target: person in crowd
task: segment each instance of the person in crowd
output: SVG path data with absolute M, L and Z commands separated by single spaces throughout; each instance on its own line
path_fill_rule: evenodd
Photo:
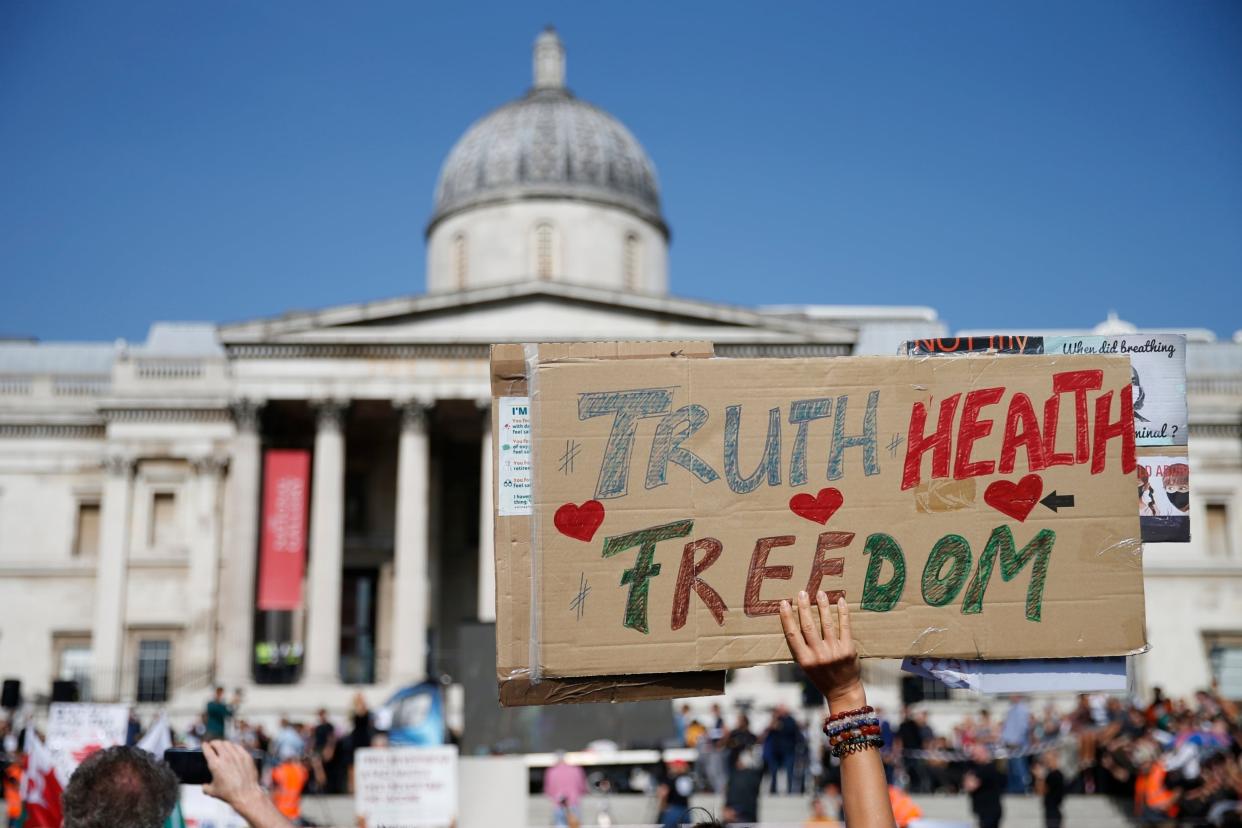
M 177 804 L 179 797 L 178 780 L 168 766 L 136 746 L 116 746 L 97 751 L 86 758 L 73 773 L 62 797 L 64 828 L 162 828 Z
M 833 827 L 841 825 L 838 821 L 829 814 L 828 808 L 823 798 L 816 796 L 811 799 L 810 808 L 810 814 L 807 819 L 803 824 L 803 828 L 823 828 L 827 826 Z
M 725 789 L 723 821 L 725 825 L 755 823 L 759 820 L 759 804 L 764 766 L 762 747 L 756 742 L 738 750 L 735 756 Z
M 1059 768 L 1059 758 L 1056 751 L 1048 751 L 1042 755 L 1039 761 L 1034 765 L 1035 791 L 1042 799 L 1045 828 L 1062 828 L 1063 823 L 1062 806 L 1066 790 L 1065 778 Z
M 302 797 L 310 775 L 299 751 L 284 749 L 278 756 L 278 763 L 272 771 L 272 799 L 278 811 L 289 820 L 296 824 L 300 821 Z
M 888 785 L 890 803 L 897 828 L 908 828 L 912 822 L 921 818 L 923 814 L 922 810 L 910 795 L 897 785 Z
M 215 741 L 204 745 L 204 754 L 212 776 L 212 782 L 202 787 L 203 792 L 227 803 L 253 828 L 293 828 L 293 823 L 285 817 L 259 784 L 258 773 L 252 757 L 243 747 L 234 743 Z
M 658 788 L 658 817 L 662 828 L 677 828 L 687 821 L 690 809 L 690 799 L 695 790 L 694 778 L 689 771 L 688 763 L 682 760 L 674 760 L 668 765 L 667 777 Z
M 23 812 L 23 805 L 20 792 L 23 773 L 22 766 L 22 756 L 14 754 L 10 757 L 3 770 L 2 780 L 7 822 L 8 826 L 19 826 Z
M 348 766 L 348 774 L 347 787 L 349 793 L 354 793 L 354 755 L 357 750 L 371 747 L 375 731 L 374 717 L 368 706 L 362 693 L 356 693 L 353 700 L 350 719 L 351 723 L 351 730 L 347 740 L 348 750 L 347 762 Z
M 286 718 L 281 718 L 279 730 L 272 741 L 271 750 L 277 758 L 289 755 L 301 755 L 305 749 L 305 741 L 296 725 Z
M 570 764 L 566 759 L 564 751 L 557 751 L 555 763 L 546 771 L 544 779 L 544 795 L 552 802 L 555 825 L 559 828 L 563 826 L 576 826 L 581 824 L 581 801 L 587 792 L 586 774 L 582 767 Z
M 204 715 L 204 732 L 202 737 L 204 741 L 225 739 L 228 724 L 236 712 L 236 706 L 227 704 L 225 700 L 225 689 L 221 686 L 216 686 L 214 692 L 214 697 L 207 703 Z
M 1008 755 L 1006 792 L 1013 794 L 1026 794 L 1028 789 L 1028 764 L 1025 751 L 1030 747 L 1031 723 L 1030 707 L 1022 696 L 1014 695 L 1011 699 L 1011 705 L 1004 720 L 1001 731 L 1001 740 L 1005 747 Z
M 781 600 L 779 612 L 782 626 L 791 655 L 824 696 L 830 713 L 824 727 L 834 754 L 840 760 L 842 792 L 846 822 L 852 828 L 891 828 L 895 823 L 879 749 L 883 744 L 878 718 L 867 702 L 858 655 L 853 640 L 848 606 L 843 597 L 837 601 L 837 624 L 833 622 L 831 605 L 825 592 L 820 590 L 815 597 L 819 618 L 812 611 L 808 594 L 802 590 L 797 598 L 796 607 L 786 600 Z
M 971 762 L 963 778 L 963 788 L 970 796 L 971 808 L 976 818 L 979 828 L 999 828 L 1003 815 L 1002 796 L 1004 781 L 988 746 L 983 743 L 977 743 L 971 749 Z
M 749 719 L 745 713 L 741 713 L 738 717 L 736 726 L 725 736 L 726 773 L 731 776 L 741 754 L 758 744 L 758 737 L 751 731 Z M 762 769 L 762 756 L 760 756 L 761 767 Z
M 706 727 L 696 718 L 690 720 L 685 729 L 683 738 L 684 746 L 688 748 L 697 748 L 707 731 Z
M 769 794 L 776 794 L 778 789 L 778 778 L 784 774 L 786 781 L 786 793 L 801 793 L 801 785 L 795 785 L 795 768 L 799 731 L 797 723 L 786 706 L 780 703 L 774 708 L 771 724 L 765 737 L 765 759 L 770 775 Z
M 902 712 L 902 719 L 896 731 L 896 746 L 901 756 L 902 765 L 906 773 L 908 789 L 915 793 L 925 793 L 927 784 L 923 769 L 925 765 L 924 760 L 919 754 L 926 749 L 927 745 L 924 736 L 924 728 L 916 719 L 911 709 L 907 705 Z
M 333 761 L 337 747 L 337 739 L 335 727 L 329 719 L 326 709 L 320 708 L 317 713 L 318 720 L 312 731 L 311 746 L 311 767 L 314 775 L 315 789 L 318 793 L 330 793 L 328 769 Z

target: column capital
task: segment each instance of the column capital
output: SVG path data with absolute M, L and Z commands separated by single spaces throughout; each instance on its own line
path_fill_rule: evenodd
M 129 477 L 134 471 L 136 464 L 136 460 L 133 456 L 119 452 L 111 452 L 104 457 L 101 464 L 107 475 L 111 477 Z
M 192 457 L 188 460 L 195 473 L 202 476 L 222 474 L 228 466 L 229 460 L 228 456 L 213 454 L 205 454 Z
M 259 414 L 264 402 L 246 398 L 230 401 L 229 406 L 237 430 L 245 432 L 257 432 L 259 423 Z
M 317 427 L 320 431 L 342 431 L 344 424 L 345 418 L 349 405 L 349 399 L 328 399 L 312 400 L 311 404 L 315 411 Z
M 428 413 L 431 405 L 428 401 L 420 399 L 393 400 L 393 405 L 399 412 L 402 430 L 424 431 L 426 429 Z

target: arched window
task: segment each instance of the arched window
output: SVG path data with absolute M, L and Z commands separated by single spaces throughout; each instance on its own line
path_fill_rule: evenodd
M 641 256 L 642 252 L 640 239 L 636 233 L 630 232 L 625 235 L 623 250 L 623 277 L 624 287 L 629 290 L 637 290 L 640 286 Z
M 554 277 L 556 269 L 556 232 L 554 226 L 549 222 L 541 222 L 536 225 L 534 233 L 534 267 L 536 278 L 543 280 L 550 280 Z
M 464 290 L 468 283 L 468 254 L 465 234 L 459 233 L 452 239 L 452 267 L 457 289 Z

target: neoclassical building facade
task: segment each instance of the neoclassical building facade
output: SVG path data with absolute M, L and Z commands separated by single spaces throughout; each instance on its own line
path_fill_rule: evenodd
M 902 341 L 946 333 L 933 309 L 889 306 L 747 308 L 677 298 L 668 293 L 669 226 L 663 214 L 654 164 L 622 123 L 567 90 L 564 47 L 553 31 L 537 37 L 531 90 L 473 124 L 446 157 L 427 229 L 427 293 L 236 323 L 156 323 L 143 343 L 0 342 L 0 673 L 21 680 L 27 699 L 48 697 L 56 681 L 75 681 L 83 697 L 165 705 L 186 716 L 198 710 L 211 684 L 244 688 L 252 713 L 271 715 L 344 707 L 357 686 L 377 698 L 395 686 L 431 676 L 457 677 L 479 654 L 463 644 L 462 629 L 494 620 L 487 354 L 490 343 L 579 339 L 707 339 L 725 356 L 828 356 L 895 352 Z M 1189 352 L 1195 541 L 1147 551 L 1151 654 L 1143 658 L 1143 679 L 1182 693 L 1242 664 L 1242 345 L 1192 331 Z M 307 554 L 298 607 L 259 609 L 257 601 L 266 458 L 282 450 L 309 452 Z M 761 669 L 739 677 L 736 691 L 752 697 L 797 698 L 777 671 Z M 895 702 L 895 681 L 881 691 Z

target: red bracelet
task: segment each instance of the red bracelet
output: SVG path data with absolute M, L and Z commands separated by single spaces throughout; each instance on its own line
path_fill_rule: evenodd
M 870 714 L 874 712 L 874 708 L 869 705 L 852 710 L 844 711 L 830 715 L 826 721 L 829 723 L 852 716 Z

